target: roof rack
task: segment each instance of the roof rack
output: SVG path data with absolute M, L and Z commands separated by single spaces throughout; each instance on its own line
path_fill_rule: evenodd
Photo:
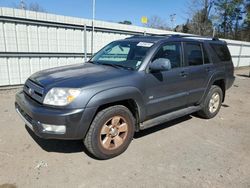
M 165 37 L 170 37 L 174 35 L 172 34 L 150 34 L 150 36 L 154 36 Z
M 173 34 L 151 34 L 147 35 L 135 35 L 127 38 L 141 37 L 152 36 L 164 37 L 175 38 L 195 38 L 206 39 L 210 39 L 214 41 L 218 41 L 220 40 L 216 37 L 203 36 L 193 35 L 189 35 Z
M 161 37 L 167 37 L 168 36 L 169 37 L 173 35 L 169 34 L 152 34 L 148 33 L 145 35 L 141 34 L 143 35 L 139 35 L 139 34 L 128 37 L 127 39 L 131 38 L 142 37 L 146 37 L 150 36 L 153 37 L 155 36 L 158 37 L 156 36 Z
M 191 35 L 183 35 L 175 34 L 177 35 L 173 35 L 173 37 L 180 38 L 190 37 L 191 38 L 200 38 L 203 39 L 201 38 L 205 39 L 209 39 L 217 41 L 220 40 L 216 37 L 205 36 Z
M 216 37 L 204 36 L 193 35 L 189 35 L 173 34 L 152 34 L 149 36 L 155 36 L 164 37 L 179 38 L 183 38 L 187 37 L 188 39 L 188 37 L 193 38 L 210 39 L 216 41 L 220 40 Z
M 185 38 L 185 37 L 189 38 L 187 37 L 194 38 L 209 39 L 216 41 L 220 40 L 216 37 L 203 36 L 193 35 L 188 35 L 174 34 L 153 34 L 153 36 L 164 36 L 174 38 Z

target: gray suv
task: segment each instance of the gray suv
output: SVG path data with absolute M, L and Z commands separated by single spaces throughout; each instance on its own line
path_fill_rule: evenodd
M 207 38 L 192 36 L 172 35 L 164 36 L 135 36 L 122 40 L 115 41 L 107 45 L 92 57 L 87 63 L 61 67 L 46 70 L 35 73 L 27 79 L 22 91 L 16 94 L 15 109 L 28 127 L 39 137 L 47 139 L 81 139 L 89 152 L 99 159 L 108 159 L 116 156 L 125 151 L 133 138 L 134 132 L 166 122 L 182 116 L 196 112 L 203 118 L 213 118 L 218 112 L 225 97 L 226 90 L 232 86 L 234 79 L 234 69 L 230 54 L 226 43 L 215 38 Z

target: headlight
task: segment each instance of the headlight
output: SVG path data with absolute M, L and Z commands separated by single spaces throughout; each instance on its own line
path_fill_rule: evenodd
M 72 102 L 80 93 L 80 89 L 64 88 L 52 88 L 46 95 L 44 100 L 43 103 L 48 105 L 63 106 L 64 106 Z

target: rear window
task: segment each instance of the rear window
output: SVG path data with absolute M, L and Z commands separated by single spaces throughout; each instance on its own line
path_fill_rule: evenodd
M 230 53 L 228 49 L 225 45 L 217 44 L 210 44 L 210 45 L 214 51 L 215 53 L 221 61 L 230 61 L 231 59 Z

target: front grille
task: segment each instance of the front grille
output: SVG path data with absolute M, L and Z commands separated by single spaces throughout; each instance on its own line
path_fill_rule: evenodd
M 26 95 L 27 95 L 34 100 L 40 103 L 42 103 L 43 100 L 44 88 L 32 81 L 28 79 L 25 84 L 23 89 Z

